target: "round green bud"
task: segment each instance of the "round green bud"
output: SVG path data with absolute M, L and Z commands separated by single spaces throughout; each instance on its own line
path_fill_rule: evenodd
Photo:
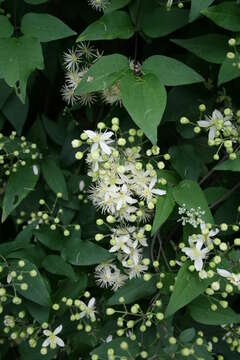
M 235 46 L 236 44 L 236 39 L 232 38 L 231 37 L 228 41 L 229 46 Z
M 75 157 L 77 160 L 81 160 L 83 157 L 84 153 L 80 151 L 77 151 L 75 155 Z
M 119 118 L 115 117 L 114 118 L 113 117 L 111 121 L 113 125 L 119 125 Z
M 193 133 L 199 134 L 201 132 L 201 128 L 199 126 L 195 126 L 197 127 L 194 127 L 193 131 L 195 132 Z
M 115 310 L 112 308 L 107 308 L 106 310 L 106 314 L 110 316 L 114 314 L 115 314 Z
M 168 340 L 170 342 L 168 343 L 172 345 L 176 344 L 177 341 L 175 337 L 171 336 Z
M 128 343 L 124 341 L 120 343 L 120 348 L 123 350 L 127 350 L 128 348 Z
M 81 146 L 82 144 L 81 140 L 74 139 L 74 141 L 73 139 L 71 143 L 73 148 L 77 148 Z
M 227 58 L 231 60 L 235 58 L 235 53 L 231 52 L 228 52 L 226 56 L 227 56 Z
M 205 112 L 206 111 L 206 107 L 205 104 L 200 104 L 199 107 L 199 111 L 201 112 Z
M 180 123 L 183 125 L 188 124 L 190 123 L 189 119 L 185 117 L 181 117 L 180 119 Z
M 119 138 L 117 142 L 118 145 L 121 146 L 125 146 L 126 144 L 126 140 L 123 138 Z

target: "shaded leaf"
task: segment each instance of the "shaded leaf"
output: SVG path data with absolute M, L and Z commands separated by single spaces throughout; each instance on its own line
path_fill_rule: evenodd
M 226 54 L 229 50 L 228 43 L 228 37 L 223 35 L 217 34 L 208 34 L 189 39 L 175 39 L 171 40 L 171 41 L 193 53 L 197 56 L 208 62 L 220 64 L 225 60 Z
M 205 280 L 200 279 L 197 272 L 190 272 L 188 269 L 189 263 L 185 263 L 180 269 L 177 275 L 176 281 L 173 292 L 170 298 L 166 311 L 166 316 L 170 316 L 183 307 L 188 304 L 194 299 L 200 295 L 208 287 L 210 283 L 212 283 L 213 279 L 203 279 Z
M 127 39 L 131 37 L 134 33 L 134 29 L 129 16 L 127 12 L 121 11 L 115 11 L 108 14 L 103 15 L 100 19 L 92 23 L 78 36 L 77 41 L 96 40 L 110 40 L 118 38 L 121 39 Z
M 9 38 L 12 34 L 14 29 L 8 17 L 3 15 L 0 15 L 0 38 Z
M 150 296 L 156 292 L 156 284 L 157 280 L 156 277 L 151 277 L 153 278 L 149 281 L 145 281 L 141 278 L 137 278 L 129 280 L 126 284 L 116 291 L 113 296 L 108 299 L 107 304 L 110 305 L 115 305 L 119 304 L 119 299 L 120 297 L 124 297 L 126 305 L 127 304 L 128 304 L 143 298 Z
M 33 165 L 26 165 L 18 168 L 17 171 L 11 174 L 8 180 L 5 191 L 4 196 L 2 208 L 3 208 L 2 215 L 2 222 L 4 222 L 8 216 L 21 202 L 31 191 L 33 191 L 39 177 L 39 174 L 35 175 L 33 171 Z
M 49 255 L 43 260 L 42 265 L 42 267 L 49 272 L 53 274 L 66 276 L 67 277 L 73 280 L 76 280 L 76 276 L 72 267 L 63 260 L 60 256 L 56 255 Z
M 50 296 L 48 290 L 44 281 L 36 266 L 27 260 L 23 260 L 25 261 L 25 265 L 23 270 L 24 272 L 24 282 L 28 284 L 28 289 L 24 291 L 23 292 L 18 285 L 16 288 L 17 292 L 23 297 L 33 302 L 42 306 L 49 306 L 51 302 Z M 11 264 L 15 270 L 19 271 L 18 263 L 14 260 Z M 33 277 L 30 276 L 29 273 L 31 270 L 35 270 L 37 274 L 37 276 Z
M 46 182 L 50 188 L 55 194 L 60 193 L 62 193 L 64 201 L 68 199 L 68 192 L 66 183 L 65 178 L 61 169 L 60 168 L 52 158 L 48 157 L 48 158 L 44 159 L 42 163 L 42 168 L 43 176 Z
M 143 130 L 145 134 L 154 145 L 157 141 L 157 129 L 162 117 L 166 104 L 166 91 L 164 87 L 156 76 L 152 74 L 146 74 L 140 78 L 136 76 L 130 72 L 121 79 L 121 92 L 123 104 L 135 123 Z
M 201 296 L 188 306 L 190 313 L 191 317 L 197 322 L 207 325 L 219 325 L 235 323 L 239 323 L 240 319 L 240 315 L 236 313 L 229 307 L 225 309 L 217 302 L 213 300 L 209 300 L 207 296 Z M 218 307 L 216 311 L 211 310 L 211 303 L 215 303 Z
M 189 21 L 191 22 L 195 20 L 200 14 L 202 10 L 207 8 L 215 1 L 213 0 L 191 0 L 191 8 L 189 16 Z
M 168 218 L 172 212 L 175 206 L 175 202 L 171 193 L 168 188 L 166 195 L 158 197 L 157 200 L 155 214 L 153 223 L 152 228 L 152 235 L 156 233 L 156 232 Z
M 227 59 L 225 59 L 220 68 L 220 70 L 218 76 L 218 86 L 219 86 L 227 82 L 237 78 L 240 77 L 240 70 L 237 66 L 233 66 L 233 62 L 231 60 Z
M 104 13 L 109 13 L 116 10 L 120 9 L 126 6 L 131 0 L 113 0 L 115 1 L 111 1 L 109 5 L 108 5 L 105 10 L 104 8 Z
M 219 4 L 215 6 L 212 6 L 206 9 L 201 11 L 201 13 L 207 17 L 219 26 L 227 30 L 234 31 L 240 31 L 240 8 L 239 4 L 236 3 L 236 1 L 226 1 L 224 2 Z
M 20 98 L 23 103 L 25 101 L 27 81 L 30 74 L 36 69 L 43 70 L 44 66 L 41 46 L 39 40 L 35 38 L 26 36 L 22 36 L 18 38 L 12 38 L 6 39 L 0 38 L 0 51 L 1 55 L 0 60 L 0 78 L 4 78 L 8 85 L 15 88 L 17 82 L 19 82 L 17 88 L 17 94 Z
M 4 105 L 2 109 L 2 113 L 3 113 L 14 128 L 17 131 L 18 135 L 21 135 L 25 121 L 26 123 L 29 107 L 29 101 L 27 96 L 24 105 L 15 94 L 16 93 L 12 93 L 8 98 Z
M 124 72 L 128 70 L 129 66 L 128 60 L 125 56 L 118 54 L 112 54 L 114 55 L 109 55 L 101 57 L 96 63 L 92 65 L 86 74 L 81 81 L 76 89 L 76 94 L 83 94 L 88 92 L 97 91 L 103 90 L 110 86 L 117 80 L 121 77 Z
M 200 82 L 205 80 L 200 75 L 192 69 L 183 63 L 175 59 L 168 57 L 160 55 L 155 55 L 150 57 L 144 62 L 142 67 L 143 71 L 148 73 L 152 73 L 158 77 L 162 84 L 168 86 L 172 86 L 190 84 Z
M 237 158 L 235 160 L 231 160 L 229 159 L 223 162 L 216 165 L 215 170 L 224 171 L 230 171 L 239 172 L 240 170 L 240 152 L 237 153 Z
M 21 27 L 23 34 L 37 38 L 41 42 L 47 42 L 64 38 L 76 35 L 76 33 L 65 24 L 58 18 L 48 14 L 32 13 L 28 13 L 23 16 Z

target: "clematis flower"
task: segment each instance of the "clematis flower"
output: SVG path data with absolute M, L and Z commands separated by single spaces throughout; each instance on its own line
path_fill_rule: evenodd
M 91 298 L 87 305 L 83 302 L 81 302 L 81 308 L 82 310 L 80 314 L 80 318 L 84 318 L 85 316 L 91 319 L 92 323 L 93 322 L 96 320 L 95 313 L 96 312 L 95 307 L 95 297 Z
M 45 347 L 50 346 L 51 349 L 55 349 L 57 346 L 62 347 L 65 345 L 63 341 L 60 337 L 56 336 L 62 331 L 62 325 L 59 325 L 53 332 L 49 330 L 44 330 L 43 333 L 47 338 L 45 340 L 42 345 L 42 347 Z
M 84 133 L 86 133 L 91 142 L 91 152 L 92 152 L 100 148 L 104 154 L 110 155 L 112 151 L 110 147 L 109 148 L 109 144 L 113 142 L 113 140 L 111 140 L 112 135 L 113 137 L 113 132 L 109 131 L 105 131 L 104 133 L 99 132 L 95 132 L 91 130 L 85 130 Z
M 199 126 L 203 128 L 207 128 L 209 130 L 208 139 L 210 140 L 214 140 L 216 136 L 217 128 L 217 123 L 221 120 L 223 124 L 227 126 L 231 125 L 230 118 L 231 120 L 231 116 L 225 116 L 225 118 L 219 110 L 214 110 L 212 114 L 212 116 L 208 117 L 207 116 L 205 120 L 201 120 L 197 122 Z
M 204 243 L 200 238 L 196 243 L 197 244 L 192 244 L 192 246 L 190 247 L 184 247 L 182 250 L 190 259 L 194 261 L 194 265 L 197 272 L 201 271 L 203 267 L 203 261 L 207 256 L 207 254 L 210 250 L 207 248 L 203 248 L 202 250 L 202 247 Z
M 227 278 L 233 285 L 238 286 L 240 285 L 240 276 L 239 274 L 235 274 L 228 271 L 224 269 L 217 269 L 217 273 L 221 276 Z

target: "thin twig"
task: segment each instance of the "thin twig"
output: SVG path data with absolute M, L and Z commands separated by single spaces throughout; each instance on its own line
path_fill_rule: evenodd
M 216 168 L 215 166 L 199 181 L 199 185 L 201 185 L 215 172 Z M 220 164 L 228 158 L 228 155 L 225 155 L 218 164 Z
M 209 208 L 212 209 L 219 205 L 221 203 L 232 195 L 240 186 L 240 182 L 238 183 L 230 190 L 214 203 L 212 205 L 211 204 Z

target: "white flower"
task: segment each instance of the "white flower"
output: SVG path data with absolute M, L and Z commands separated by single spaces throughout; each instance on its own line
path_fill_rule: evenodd
M 97 284 L 101 287 L 112 287 L 112 290 L 116 291 L 117 289 L 123 285 L 128 278 L 126 275 L 121 274 L 119 269 L 113 264 L 103 264 L 105 263 L 98 265 L 95 270 L 95 276 Z
M 114 241 L 114 245 L 109 249 L 109 252 L 116 252 L 120 250 L 127 254 L 130 254 L 130 250 L 129 245 L 131 244 L 130 242 L 130 238 L 129 234 L 122 234 L 124 235 L 116 236 L 112 236 L 112 240 Z
M 147 203 L 151 202 L 152 199 L 154 195 L 156 195 L 161 196 L 166 194 L 166 191 L 164 190 L 159 189 L 155 188 L 154 187 L 157 181 L 157 177 L 153 177 L 151 180 L 150 184 L 147 186 L 145 186 L 141 195 L 142 198 L 146 199 Z
M 74 70 L 72 71 L 78 70 L 79 60 L 80 58 L 78 52 L 73 49 L 69 50 L 65 53 L 63 55 L 64 64 L 67 70 L 69 71 Z
M 59 325 L 53 332 L 49 330 L 44 330 L 43 333 L 47 338 L 42 344 L 42 347 L 46 347 L 50 345 L 51 350 L 52 349 L 55 349 L 57 346 L 64 347 L 64 343 L 62 339 L 59 337 L 55 335 L 58 335 L 62 330 L 62 325 Z
M 211 245 L 213 242 L 213 237 L 215 237 L 219 232 L 220 231 L 216 228 L 215 230 L 212 229 L 209 231 L 206 224 L 205 223 L 201 223 L 200 226 L 202 233 L 203 234 L 199 234 L 195 235 L 189 237 L 189 243 L 192 244 L 197 243 L 195 242 L 201 241 L 207 245 Z
M 207 254 L 210 250 L 207 248 L 203 248 L 202 250 L 202 247 L 204 243 L 200 238 L 196 243 L 197 244 L 192 244 L 192 246 L 190 247 L 184 247 L 182 250 L 190 259 L 194 261 L 194 265 L 196 270 L 198 271 L 202 270 L 203 266 L 203 258 L 204 260 L 207 256 Z
M 235 274 L 228 271 L 224 269 L 217 269 L 217 273 L 221 276 L 227 278 L 233 285 L 238 286 L 240 285 L 240 274 Z
M 136 277 L 140 277 L 146 270 L 147 272 L 148 267 L 144 265 L 141 264 L 140 259 L 137 259 L 140 261 L 133 261 L 123 260 L 122 263 L 123 266 L 129 269 L 129 278 L 131 279 Z
M 86 133 L 92 144 L 91 149 L 91 153 L 99 148 L 103 151 L 102 152 L 110 156 L 112 149 L 107 145 L 113 142 L 113 140 L 109 139 L 113 136 L 113 132 L 107 131 L 106 131 L 103 133 L 99 132 L 95 132 L 91 130 L 85 130 L 84 133 Z
M 206 117 L 206 119 L 205 120 L 201 120 L 197 122 L 200 127 L 207 128 L 209 131 L 208 139 L 210 140 L 214 140 L 216 136 L 217 129 L 217 125 L 219 121 L 222 121 L 223 124 L 227 126 L 231 125 L 231 122 L 229 121 L 231 118 L 231 116 L 225 116 L 225 118 L 219 110 L 214 110 L 211 117 Z
M 96 312 L 95 307 L 95 299 L 94 297 L 89 300 L 88 305 L 87 305 L 83 302 L 81 302 L 81 309 L 83 309 L 80 314 L 80 318 L 84 318 L 85 316 L 91 319 L 92 322 L 94 322 L 96 318 L 95 313 Z
M 94 9 L 98 11 L 102 11 L 110 4 L 109 0 L 88 0 L 89 5 L 93 7 Z

